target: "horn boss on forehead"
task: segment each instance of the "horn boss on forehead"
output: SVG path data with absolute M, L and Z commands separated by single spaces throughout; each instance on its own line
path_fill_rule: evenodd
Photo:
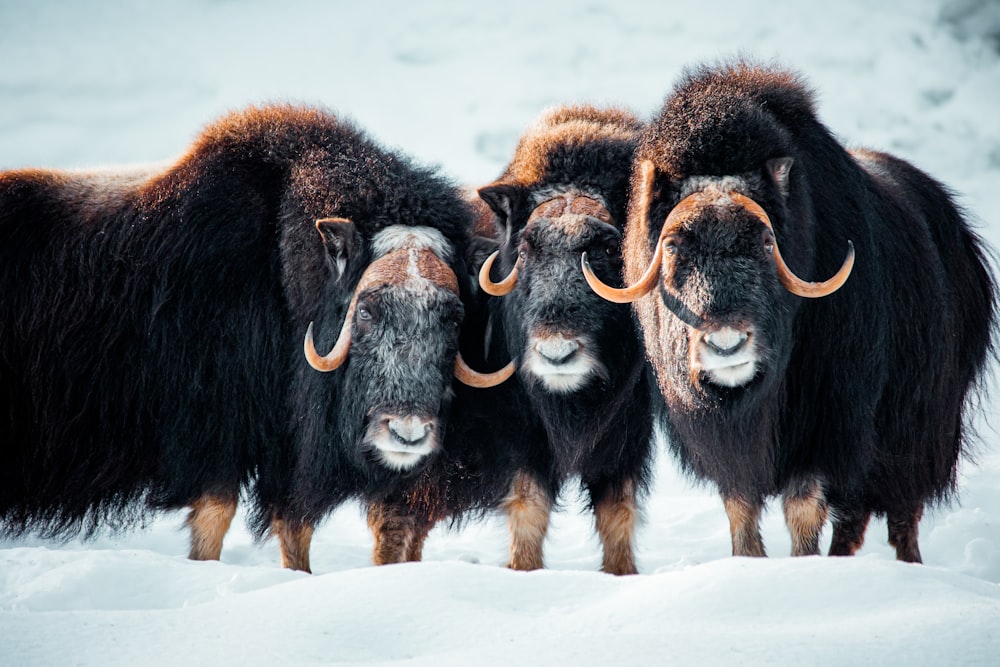
M 594 197 L 573 193 L 566 193 L 541 201 L 528 216 L 528 226 L 540 220 L 554 220 L 570 214 L 589 216 L 614 227 L 616 222 L 605 204 Z M 519 257 L 509 275 L 498 282 L 493 282 L 489 276 L 495 261 L 500 253 L 499 249 L 489 256 L 481 268 L 479 274 L 479 285 L 490 296 L 506 296 L 516 287 L 519 271 L 523 269 L 523 262 Z
M 428 249 L 407 248 L 395 250 L 371 263 L 365 271 L 354 291 L 345 320 L 333 349 L 326 355 L 319 355 L 315 348 L 313 336 L 313 322 L 309 324 L 304 343 L 304 352 L 307 360 L 314 369 L 323 372 L 333 371 L 341 366 L 346 360 L 349 351 L 351 336 L 351 325 L 355 312 L 358 295 L 368 288 L 379 285 L 389 286 L 402 284 L 415 277 L 423 278 L 438 286 L 458 294 L 458 285 L 456 276 L 449 266 Z
M 337 369 L 347 360 L 351 339 L 351 326 L 355 312 L 358 295 L 366 289 L 379 285 L 401 285 L 413 279 L 423 279 L 440 288 L 446 289 L 458 295 L 459 289 L 456 275 L 444 261 L 428 248 L 405 248 L 392 251 L 372 263 L 365 271 L 355 290 L 337 341 L 328 355 L 319 355 L 315 348 L 313 333 L 313 323 L 309 323 L 304 342 L 304 354 L 309 364 L 317 371 L 329 372 Z M 498 385 L 508 379 L 514 372 L 515 366 L 512 362 L 502 369 L 493 373 L 479 373 L 468 366 L 458 353 L 455 364 L 455 376 L 464 383 L 477 388 L 486 388 Z
M 581 258 L 581 265 L 586 281 L 597 294 L 610 301 L 617 303 L 630 303 L 649 293 L 659 280 L 664 251 L 663 244 L 678 222 L 688 215 L 703 207 L 717 203 L 710 200 L 700 191 L 683 198 L 668 214 L 656 243 L 652 260 L 643 275 L 634 285 L 620 289 L 607 286 L 594 274 L 584 253 Z M 853 244 L 849 239 L 847 256 L 838 272 L 828 280 L 820 282 L 805 281 L 794 274 L 781 257 L 776 240 L 773 246 L 773 255 L 780 283 L 790 292 L 804 298 L 817 298 L 830 295 L 842 287 L 853 269 L 855 254 Z M 645 160 L 640 167 L 640 193 L 639 214 L 642 228 L 649 229 L 648 216 L 655 171 L 652 161 Z M 774 231 L 771 221 L 761 206 L 748 197 L 733 191 L 728 197 L 736 204 L 744 208 L 761 221 L 773 235 Z

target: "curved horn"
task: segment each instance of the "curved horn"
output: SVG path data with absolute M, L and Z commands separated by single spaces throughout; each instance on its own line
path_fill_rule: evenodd
M 507 277 L 497 283 L 492 282 L 489 276 L 492 266 L 500 251 L 497 250 L 487 258 L 480 270 L 479 275 L 479 283 L 481 288 L 488 294 L 495 296 L 503 296 L 511 292 L 516 285 L 518 277 L 518 270 L 521 263 L 519 258 L 514 267 Z
M 649 293 L 658 281 L 663 254 L 662 233 L 657 242 L 652 260 L 638 282 L 631 286 L 620 289 L 608 286 L 598 279 L 591 268 L 584 252 L 581 257 L 581 264 L 585 279 L 593 291 L 604 299 L 616 303 L 630 303 Z M 649 230 L 648 214 L 651 201 L 655 174 L 655 166 L 651 160 L 643 160 L 639 166 L 639 198 L 636 204 L 640 217 L 638 228 L 642 230 Z
M 634 285 L 624 288 L 616 288 L 606 285 L 595 275 L 590 266 L 586 251 L 582 253 L 581 260 L 582 270 L 586 281 L 593 291 L 599 296 L 614 303 L 631 303 L 649 293 L 657 283 L 660 273 L 660 267 L 663 253 L 661 240 L 658 240 L 653 257 L 643 276 Z
M 488 388 L 496 386 L 502 383 L 511 377 L 516 369 L 516 365 L 514 361 L 509 362 L 505 367 L 495 372 L 483 374 L 476 371 L 469 367 L 459 351 L 456 357 L 454 374 L 456 378 L 464 384 L 476 388 Z
M 332 350 L 325 356 L 320 356 L 315 349 L 313 335 L 313 322 L 309 323 L 304 342 L 304 354 L 311 367 L 320 372 L 327 372 L 332 371 L 340 367 L 346 359 L 349 351 L 351 339 L 351 327 L 356 303 L 353 299 L 348 310 L 347 315 L 337 340 Z
M 817 298 L 829 295 L 841 288 L 849 276 L 853 268 L 855 257 L 855 250 L 852 242 L 848 239 L 848 251 L 847 256 L 838 272 L 828 280 L 820 282 L 811 282 L 803 280 L 794 274 L 785 263 L 775 242 L 773 253 L 779 279 L 783 287 L 793 294 L 807 298 Z M 766 213 L 757 203 L 745 196 L 738 193 L 732 193 L 731 197 L 733 201 L 744 207 L 761 220 L 774 235 L 773 227 L 769 218 Z

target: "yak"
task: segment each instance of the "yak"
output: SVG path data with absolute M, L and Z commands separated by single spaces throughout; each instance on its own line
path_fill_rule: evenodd
M 971 403 L 982 390 L 984 369 L 995 352 L 996 290 L 987 249 L 944 186 L 909 163 L 882 152 L 845 149 L 817 117 L 813 93 L 800 74 L 743 60 L 689 69 L 644 131 L 636 152 L 624 252 L 627 289 L 611 289 L 589 274 L 589 282 L 610 300 L 633 303 L 662 400 L 657 403 L 671 448 L 687 472 L 718 487 L 729 517 L 734 555 L 765 556 L 757 521 L 768 496 L 781 494 L 794 555 L 818 554 L 821 529 L 832 516 L 831 555 L 850 555 L 860 548 L 870 515 L 886 516 L 889 541 L 901 561 L 921 562 L 917 529 L 925 506 L 954 496 L 957 462 L 969 451 Z M 811 283 L 802 276 L 830 278 Z
M 433 459 L 441 445 L 453 374 L 480 385 L 500 380 L 472 372 L 456 354 L 465 301 L 476 287 L 465 260 L 473 219 L 457 188 L 435 172 L 379 145 L 352 124 L 321 108 L 276 104 L 235 111 L 206 127 L 183 157 L 161 169 L 83 172 L 22 169 L 0 174 L 0 531 L 16 535 L 31 531 L 53 537 L 131 525 L 155 510 L 189 507 L 192 559 L 217 559 L 243 490 L 254 500 L 250 519 L 257 536 L 277 532 L 285 566 L 308 570 L 308 539 L 319 512 L 328 508 L 311 492 L 334 487 L 338 498 L 394 483 Z M 334 348 L 320 356 L 315 345 Z
M 604 553 L 602 570 L 616 574 L 635 574 L 634 538 L 641 497 L 647 491 L 651 456 L 650 382 L 639 333 L 628 307 L 606 302 L 591 292 L 578 268 L 579 252 L 587 250 L 604 280 L 615 280 L 622 270 L 620 221 L 625 220 L 629 169 L 641 126 L 631 111 L 582 105 L 557 107 L 546 111 L 522 136 L 501 178 L 477 191 L 485 206 L 477 229 L 497 249 L 480 265 L 480 284 L 487 296 L 487 331 L 472 335 L 472 341 L 490 341 L 484 357 L 476 357 L 477 365 L 492 366 L 511 358 L 518 359 L 517 382 L 474 393 L 457 389 L 447 452 L 406 495 L 370 506 L 369 520 L 376 537 L 376 563 L 419 559 L 423 538 L 438 519 L 468 513 L 471 508 L 504 510 L 510 523 L 510 568 L 526 570 L 543 568 L 543 542 L 557 495 L 570 477 L 577 476 L 588 495 Z M 503 279 L 489 275 L 495 262 Z

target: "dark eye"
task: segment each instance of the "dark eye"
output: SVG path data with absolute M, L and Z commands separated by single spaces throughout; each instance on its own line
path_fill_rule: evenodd
M 664 252 L 668 255 L 676 255 L 679 251 L 680 239 L 674 235 L 666 237 L 663 244 Z
M 775 239 L 772 233 L 768 229 L 762 234 L 762 240 L 765 251 L 769 254 L 773 254 L 775 243 Z
M 527 253 L 526 249 L 522 246 L 518 251 L 518 257 L 521 261 L 525 261 L 526 259 Z
M 357 308 L 357 318 L 362 321 L 370 321 L 372 317 L 370 310 L 364 305 L 359 305 Z

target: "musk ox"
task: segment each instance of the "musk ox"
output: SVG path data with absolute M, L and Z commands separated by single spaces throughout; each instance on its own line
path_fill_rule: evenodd
M 509 567 L 532 570 L 543 566 L 543 545 L 553 504 L 568 478 L 578 476 L 589 497 L 604 553 L 602 570 L 617 574 L 635 574 L 634 539 L 640 497 L 647 488 L 651 451 L 650 387 L 641 342 L 628 307 L 603 301 L 590 290 L 579 270 L 579 253 L 587 250 L 598 274 L 606 280 L 621 279 L 621 222 L 625 218 L 629 168 L 641 124 L 626 110 L 575 106 L 548 110 L 521 138 L 509 165 L 497 181 L 478 190 L 489 207 L 478 226 L 498 249 L 483 263 L 480 275 L 482 290 L 498 298 L 488 299 L 489 332 L 472 340 L 491 340 L 488 355 L 478 363 L 484 367 L 519 358 L 518 382 L 456 399 L 448 452 L 463 452 L 459 459 L 444 459 L 436 480 L 428 477 L 404 498 L 373 506 L 368 517 L 376 534 L 376 562 L 418 559 L 423 536 L 438 517 L 463 513 L 471 506 L 503 509 L 508 516 L 511 538 Z M 445 490 L 437 506 L 426 504 L 427 489 Z
M 468 382 L 495 381 L 472 373 L 455 354 L 464 301 L 475 287 L 464 265 L 473 218 L 454 187 L 435 173 L 379 146 L 349 123 L 317 109 L 270 105 L 234 113 L 207 127 L 184 156 L 163 170 L 103 173 L 20 170 L 0 173 L 0 527 L 8 535 L 34 531 L 51 536 L 129 525 L 152 509 L 190 507 L 191 558 L 217 559 L 241 491 L 252 483 L 253 523 L 259 535 L 273 524 L 286 566 L 308 569 L 308 522 L 329 504 L 308 494 L 335 487 L 337 498 L 389 483 L 432 459 L 440 444 L 453 367 Z M 333 347 L 327 356 L 316 354 L 315 345 Z
M 946 499 L 954 490 L 957 461 L 968 448 L 969 404 L 993 350 L 995 290 L 984 247 L 943 186 L 908 163 L 883 153 L 845 150 L 817 118 L 811 91 L 794 73 L 740 62 L 687 72 L 641 138 L 633 171 L 631 208 L 625 236 L 625 290 L 594 287 L 616 302 L 633 301 L 659 388 L 671 448 L 689 473 L 717 485 L 729 517 L 734 555 L 765 556 L 757 522 L 766 498 L 781 492 L 794 555 L 817 554 L 820 531 L 832 511 L 833 531 L 830 555 L 850 555 L 860 547 L 870 514 L 885 515 L 898 560 L 920 562 L 917 528 L 925 504 Z

